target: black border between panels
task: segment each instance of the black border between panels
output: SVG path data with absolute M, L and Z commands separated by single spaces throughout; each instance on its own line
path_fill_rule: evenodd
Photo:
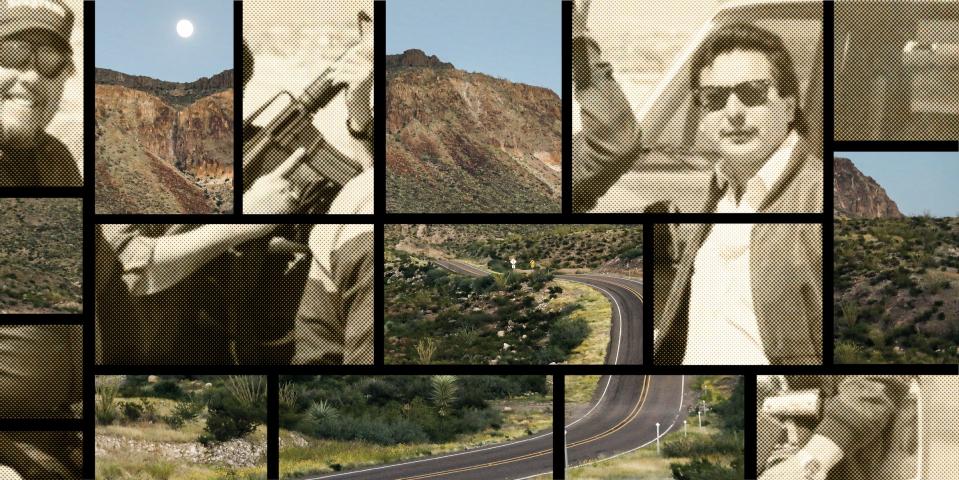
M 833 291 L 833 270 L 834 258 L 833 245 L 834 231 L 833 220 L 834 198 L 833 188 L 824 188 L 833 185 L 834 165 L 832 158 L 834 151 L 834 83 L 830 80 L 834 78 L 834 62 L 825 60 L 834 58 L 834 3 L 826 1 L 823 7 L 823 127 L 823 204 L 822 231 L 823 235 L 822 268 L 822 349 L 823 363 L 829 365 L 834 364 Z M 747 461 L 747 473 L 752 472 Z M 751 387 L 755 390 L 755 378 Z M 751 461 L 752 466 L 755 467 L 755 461 Z M 753 456 L 756 448 L 752 448 Z
M 566 437 L 565 432 L 565 375 L 560 374 L 558 375 L 553 375 L 553 392 L 552 397 L 553 419 L 552 427 L 553 435 L 553 479 L 565 479 L 566 457 L 565 441 Z
M 234 81 L 234 150 L 233 211 L 232 216 L 239 216 L 243 211 L 243 192 L 244 188 L 243 177 L 243 130 L 242 126 L 244 121 L 243 110 L 244 87 L 242 83 L 244 66 L 243 61 L 243 1 L 234 1 L 233 7 L 233 37 Z M 240 162 L 235 161 L 239 156 Z
M 562 2 L 562 83 L 562 138 L 561 173 L 561 213 L 566 214 L 572 214 L 572 195 L 567 193 L 572 192 L 572 111 L 573 107 L 572 76 L 572 9 L 573 5 L 571 1 L 566 0 Z

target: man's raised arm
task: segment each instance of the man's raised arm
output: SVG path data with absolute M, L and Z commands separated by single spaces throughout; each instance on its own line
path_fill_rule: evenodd
M 610 64 L 602 59 L 599 46 L 590 36 L 586 25 L 589 1 L 581 1 L 574 4 L 573 23 L 573 72 L 576 97 L 581 107 L 582 129 L 573 139 L 573 210 L 578 213 L 592 208 L 597 200 L 630 168 L 641 146 L 640 135 L 630 104 L 613 76 Z

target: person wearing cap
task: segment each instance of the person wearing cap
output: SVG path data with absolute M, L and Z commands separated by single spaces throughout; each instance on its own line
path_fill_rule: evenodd
M 66 79 L 74 73 L 70 38 L 73 22 L 73 12 L 60 0 L 6 0 L 0 6 L 0 107 L 0 186 L 19 187 L 82 186 L 82 179 L 75 160 L 62 142 L 44 131 L 58 110 Z

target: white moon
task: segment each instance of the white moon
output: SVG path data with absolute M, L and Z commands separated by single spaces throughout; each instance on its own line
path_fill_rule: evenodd
M 177 23 L 176 28 L 177 32 L 181 37 L 186 38 L 190 37 L 193 34 L 194 28 L 193 24 L 189 20 L 183 19 Z

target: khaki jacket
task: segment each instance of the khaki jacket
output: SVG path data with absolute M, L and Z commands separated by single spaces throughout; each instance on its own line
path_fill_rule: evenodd
M 751 232 L 750 271 L 754 306 L 767 359 L 773 364 L 822 364 L 822 229 L 820 224 L 780 224 L 756 223 Z M 711 224 L 686 224 L 682 225 L 658 225 L 654 232 L 654 252 L 658 251 L 654 273 L 654 316 L 657 335 L 654 354 L 656 364 L 680 364 L 684 357 L 688 331 L 689 297 L 696 255 L 711 230 Z M 822 210 L 822 161 L 808 154 L 806 146 L 798 145 L 785 171 L 760 208 L 758 213 L 809 212 Z M 713 210 L 722 193 L 713 179 L 708 210 Z

